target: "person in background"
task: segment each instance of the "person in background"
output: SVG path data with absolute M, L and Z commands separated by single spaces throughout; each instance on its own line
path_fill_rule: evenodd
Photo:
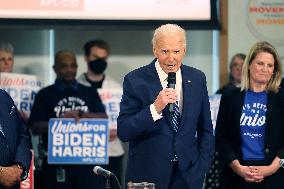
M 127 74 L 124 79 L 123 86 L 123 94 L 120 106 L 120 113 L 118 119 L 118 136 L 123 141 L 129 141 L 129 148 L 127 169 L 126 182 L 147 182 L 154 183 L 157 189 L 202 189 L 204 178 L 210 167 L 213 158 L 214 150 L 214 142 L 213 129 L 211 120 L 206 80 L 204 73 L 194 68 L 181 64 L 186 53 L 186 34 L 184 29 L 177 25 L 173 24 L 166 24 L 156 28 L 152 41 L 153 47 L 153 51 L 155 58 L 150 64 L 137 69 Z M 169 80 L 176 79 L 175 89 L 166 87 Z M 171 112 L 169 106 L 173 108 Z M 168 75 L 173 76 L 168 78 Z
M 24 180 L 28 177 L 28 173 L 32 156 L 30 150 L 30 140 L 28 132 L 28 127 L 24 123 L 20 117 L 19 113 L 11 97 L 4 90 L 0 89 L 0 152 L 0 189 L 4 188 L 19 189 L 20 187 L 19 182 Z
M 4 42 L 1 42 L 0 45 L 0 73 L 3 72 L 7 73 L 11 73 L 13 72 L 14 62 L 14 48 L 12 44 Z M 20 110 L 19 111 L 20 115 L 24 122 L 27 124 L 28 120 L 28 116 L 24 111 Z
M 31 128 L 33 133 L 41 136 L 41 152 L 44 156 L 42 168 L 43 173 L 42 178 L 43 184 L 39 188 L 56 189 L 67 189 L 71 188 L 76 189 L 89 189 L 104 185 L 104 181 L 102 177 L 95 177 L 93 171 L 93 165 L 49 165 L 47 162 L 48 127 L 48 122 L 50 118 L 73 118 L 78 121 L 81 118 L 107 118 L 102 102 L 96 90 L 90 90 L 90 88 L 82 85 L 76 81 L 77 63 L 74 53 L 67 50 L 63 50 L 56 53 L 55 58 L 55 63 L 53 67 L 56 74 L 56 80 L 54 84 L 42 89 L 37 93 L 30 117 Z
M 230 90 L 237 89 L 235 88 L 240 88 L 241 80 L 241 76 L 242 66 L 244 62 L 246 55 L 241 53 L 236 53 L 231 59 L 230 63 L 229 82 L 217 91 L 216 94 L 221 94 L 225 93 Z M 215 147 L 215 151 L 214 158 L 211 168 L 208 174 L 206 174 L 205 184 L 204 189 L 215 189 L 213 188 L 219 189 L 223 189 L 222 172 L 223 166 L 224 166 L 220 160 L 220 153 L 218 149 L 218 148 L 217 144 Z
M 257 189 L 280 188 L 284 185 L 284 169 L 280 167 L 284 157 L 284 127 L 283 123 L 284 107 L 284 90 L 279 88 L 281 77 L 281 64 L 279 56 L 275 48 L 267 42 L 257 42 L 250 50 L 245 60 L 242 71 L 241 88 L 229 91 L 222 95 L 220 105 L 216 126 L 216 143 L 220 152 L 220 157 L 225 165 L 223 172 L 224 178 L 224 188 L 229 189 Z
M 107 59 L 110 53 L 110 48 L 106 41 L 100 40 L 89 40 L 84 46 L 84 50 L 85 60 L 87 64 L 87 72 L 80 75 L 78 79 L 78 82 L 86 86 L 91 87 L 94 89 L 121 89 L 121 86 L 114 80 L 109 76 L 104 73 L 106 69 L 108 64 Z M 122 173 L 122 169 L 123 158 L 124 152 L 123 147 L 121 142 L 117 136 L 117 129 L 110 129 L 109 150 L 109 166 L 102 166 L 106 169 L 109 170 L 115 174 L 118 178 L 118 179 L 121 184 Z M 118 187 L 117 183 L 113 180 L 111 180 L 112 189 Z
M 0 72 L 7 72 L 11 73 L 13 71 L 14 59 L 14 47 L 9 43 L 1 42 L 0 45 Z
M 230 64 L 229 81 L 228 83 L 218 90 L 217 89 L 216 94 L 222 94 L 228 90 L 233 89 L 237 88 L 235 87 L 240 87 L 241 83 L 241 78 L 242 66 L 246 57 L 246 55 L 241 53 L 236 53 L 231 59 Z

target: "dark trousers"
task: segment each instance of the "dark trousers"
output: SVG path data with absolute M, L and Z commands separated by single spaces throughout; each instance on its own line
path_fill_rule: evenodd
M 169 189 L 187 189 L 189 188 L 186 183 L 180 172 L 178 167 L 178 163 L 177 162 L 173 164 L 172 173 L 170 182 L 169 187 Z

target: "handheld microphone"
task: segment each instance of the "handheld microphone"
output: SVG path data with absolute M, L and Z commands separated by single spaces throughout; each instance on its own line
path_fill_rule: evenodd
M 107 170 L 102 168 L 103 167 L 97 166 L 96 165 L 93 169 L 93 171 L 96 175 L 108 177 L 108 178 L 112 176 L 113 176 L 115 175 L 111 172 Z
M 175 89 L 176 79 L 176 73 L 174 72 L 169 72 L 168 74 L 167 83 L 168 81 L 167 88 L 171 88 Z M 172 112 L 174 111 L 174 104 L 172 103 L 170 104 L 169 105 L 169 111 Z

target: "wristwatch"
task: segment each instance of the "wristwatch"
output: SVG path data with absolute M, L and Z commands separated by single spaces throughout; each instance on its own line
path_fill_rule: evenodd
M 19 163 L 15 165 L 18 167 L 16 168 L 22 169 L 22 173 L 20 177 L 21 179 L 21 181 L 26 180 L 28 177 L 28 173 L 24 167 L 25 166 L 21 166 L 23 165 Z
M 282 168 L 284 168 L 284 159 L 280 159 L 279 163 Z

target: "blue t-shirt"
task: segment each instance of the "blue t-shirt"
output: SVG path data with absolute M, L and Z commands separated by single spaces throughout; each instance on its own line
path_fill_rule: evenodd
M 242 144 L 241 148 L 243 153 L 243 160 L 264 160 L 264 148 L 265 130 L 266 124 L 267 96 L 267 92 L 255 92 L 248 90 L 245 95 L 244 106 L 243 104 L 242 114 L 240 120 L 240 130 L 241 134 Z

